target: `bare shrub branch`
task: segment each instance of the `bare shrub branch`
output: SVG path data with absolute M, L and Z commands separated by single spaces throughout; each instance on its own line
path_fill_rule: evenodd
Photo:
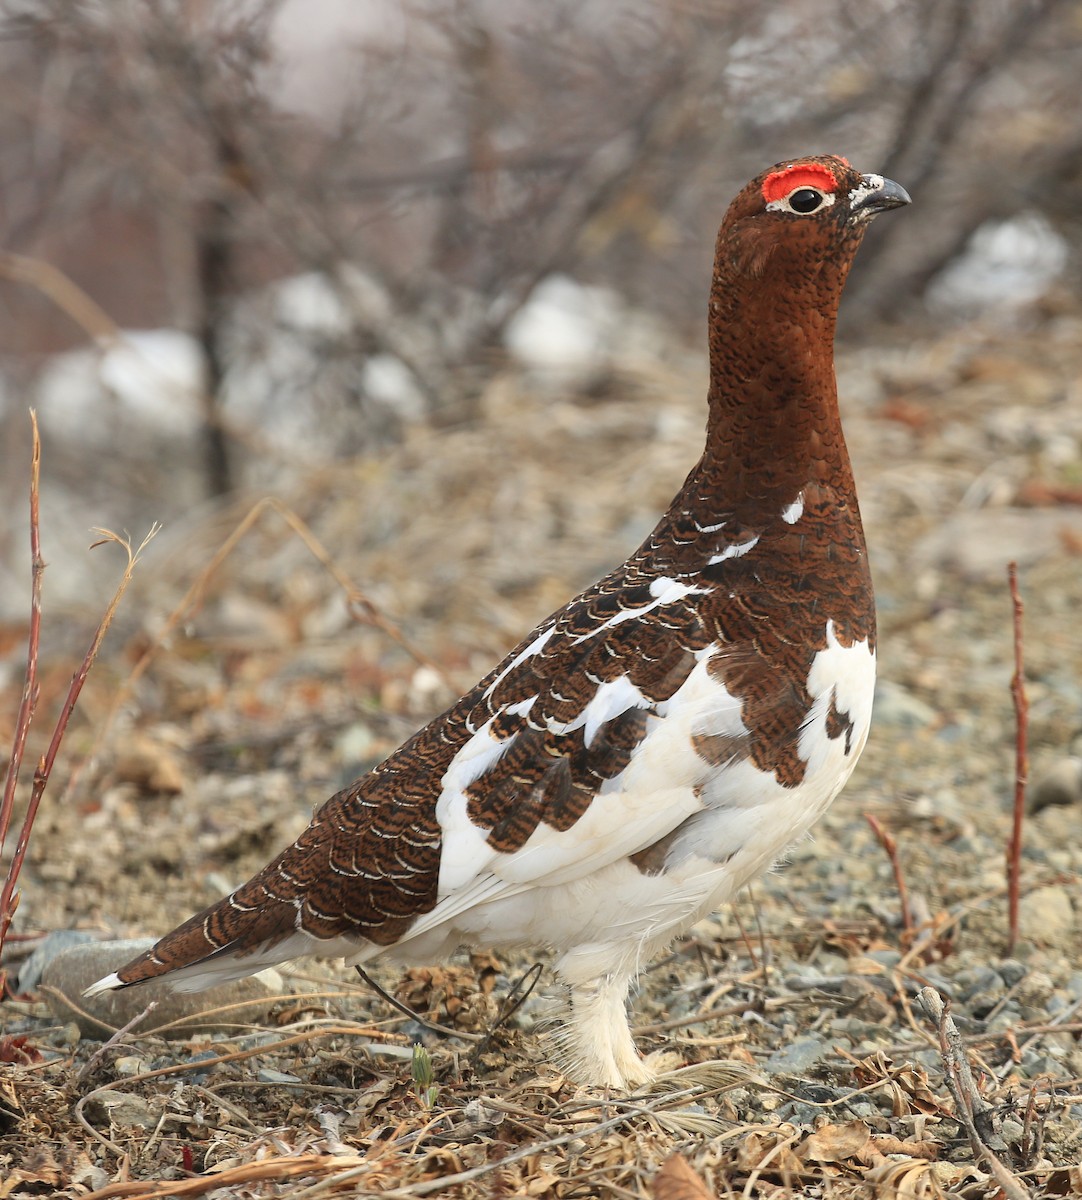
M 1013 953 L 1019 934 L 1019 911 L 1021 854 L 1028 774 L 1028 703 L 1024 680 L 1023 635 L 1023 604 L 1020 593 L 1017 574 L 1017 563 L 1012 561 L 1008 567 L 1008 577 L 1012 607 L 1012 620 L 1014 655 L 1014 671 L 1010 685 L 1016 717 L 1015 778 L 1011 834 L 1006 851 L 1006 867 L 1008 890 L 1008 933 L 1007 954 Z
M 97 544 L 114 543 L 125 549 L 127 563 L 121 579 L 92 638 L 91 643 L 71 682 L 47 748 L 37 764 L 24 819 L 3 886 L 0 890 L 0 951 L 3 946 L 18 904 L 15 888 L 24 861 L 37 812 L 74 708 L 141 553 L 160 528 L 156 523 L 136 549 L 128 539 L 102 528 L 95 531 L 103 536 Z M 16 724 L 12 752 L 0 815 L 0 841 L 6 839 L 13 810 L 15 788 L 37 696 L 36 674 L 41 622 L 41 579 L 45 565 L 41 556 L 39 522 L 40 442 L 35 414 L 31 413 L 33 431 L 30 512 L 32 567 L 33 574 L 30 629 L 28 637 L 28 664 L 22 702 Z

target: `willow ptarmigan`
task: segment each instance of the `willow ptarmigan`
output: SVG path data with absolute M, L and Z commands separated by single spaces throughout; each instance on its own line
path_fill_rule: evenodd
M 180 925 L 144 954 L 93 986 L 91 993 L 168 975 L 178 990 L 199 990 L 305 953 L 343 955 L 356 963 L 383 954 L 405 961 L 432 962 L 463 945 L 550 945 L 570 999 L 560 1038 L 570 1074 L 583 1083 L 630 1089 L 651 1076 L 630 1035 L 626 1006 L 630 982 L 649 958 L 765 868 L 818 819 L 848 778 L 868 735 L 875 670 L 875 613 L 864 539 L 837 403 L 832 345 L 840 294 L 870 218 L 910 201 L 902 187 L 876 174 L 861 175 L 843 158 L 825 156 L 781 163 L 754 179 L 732 202 L 718 235 L 709 314 L 710 379 L 705 450 L 657 527 L 627 561 L 545 620 L 472 690 L 363 778 L 325 802 L 297 841 L 233 894 Z

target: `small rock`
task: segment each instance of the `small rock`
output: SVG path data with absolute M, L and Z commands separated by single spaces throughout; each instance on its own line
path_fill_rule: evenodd
M 1041 776 L 1027 794 L 1027 807 L 1032 814 L 1054 805 L 1069 805 L 1082 803 L 1082 758 L 1069 757 L 1059 760 Z
M 40 983 L 50 1009 L 60 1021 L 75 1020 L 83 1037 L 104 1039 L 133 1019 L 154 999 L 158 1005 L 136 1031 L 146 1033 L 160 1029 L 163 1037 L 184 1038 L 195 1032 L 223 1028 L 260 1019 L 283 991 L 284 983 L 276 971 L 269 970 L 198 993 L 174 993 L 163 980 L 153 980 L 138 986 L 86 997 L 83 990 L 154 944 L 150 938 L 130 941 L 96 942 L 72 946 L 55 956 L 45 969 Z M 216 1015 L 204 1016 L 209 1010 L 240 1003 L 244 1005 Z
M 1017 1025 L 1022 1019 L 1018 1005 L 1012 1001 L 1008 1001 L 992 1016 L 983 1022 L 983 1031 L 990 1035 L 1004 1031 Z
M 865 957 L 881 965 L 889 970 L 895 966 L 900 962 L 902 956 L 900 952 L 892 949 L 874 949 L 867 952 Z
M 912 694 L 901 685 L 889 680 L 881 680 L 876 684 L 873 708 L 873 719 L 875 723 L 913 729 L 931 725 L 937 719 L 937 713 L 932 707 Z
M 81 1032 L 78 1025 L 75 1021 L 70 1021 L 60 1026 L 53 1040 L 54 1044 L 69 1047 L 73 1047 L 77 1046 L 82 1036 Z
M 1027 975 L 1028 969 L 1025 964 L 1014 958 L 1002 960 L 998 966 L 998 973 L 1009 987 L 1016 985 Z
M 795 1039 L 787 1045 L 776 1051 L 766 1060 L 763 1069 L 767 1075 L 799 1073 L 811 1067 L 828 1052 L 829 1046 L 819 1038 L 811 1036 L 804 1036 Z
M 991 968 L 984 966 L 962 969 L 954 974 L 954 982 L 957 998 L 962 1001 L 969 1002 L 976 996 L 983 994 L 995 994 L 1002 991 L 1004 984 L 1002 976 Z
M 895 1015 L 894 1009 L 877 985 L 869 980 L 858 977 L 851 977 L 842 984 L 841 995 L 852 1002 L 850 1012 L 853 1017 L 866 1022 L 873 1027 L 892 1020 Z
M 297 1084 L 301 1082 L 301 1078 L 293 1074 L 279 1071 L 268 1068 L 260 1068 L 257 1073 L 257 1077 L 260 1082 L 276 1084 Z
M 141 793 L 152 795 L 176 795 L 184 790 L 184 775 L 178 758 L 173 750 L 142 734 L 132 733 L 116 752 L 112 768 L 112 776 L 116 782 L 133 784 Z
M 374 749 L 377 739 L 370 725 L 358 722 L 351 725 L 342 730 L 335 740 L 335 754 L 340 760 L 350 764 L 357 764 L 372 761 L 374 757 Z
M 1042 945 L 1049 946 L 1073 946 L 1077 937 L 1077 923 L 1070 895 L 1066 888 L 1061 886 L 1050 886 L 1038 889 L 1021 898 L 1019 906 L 1019 926 L 1025 936 Z
M 137 1055 L 127 1055 L 116 1058 L 112 1068 L 119 1077 L 128 1077 L 138 1075 L 149 1069 L 145 1059 Z
M 72 946 L 94 941 L 94 936 L 88 932 L 73 930 L 57 930 L 47 934 L 21 966 L 16 980 L 16 992 L 24 995 L 35 990 L 48 964 L 63 951 Z
M 133 1094 L 114 1092 L 101 1092 L 95 1099 L 95 1106 L 100 1106 L 107 1114 L 112 1127 L 151 1129 L 157 1125 L 161 1114 L 153 1110 L 145 1099 Z
M 1022 568 L 1064 555 L 1065 536 L 1082 536 L 1082 516 L 1061 507 L 1050 509 L 1023 509 L 998 506 L 974 510 L 962 510 L 937 526 L 936 530 L 922 539 L 914 549 L 913 558 L 918 563 L 925 563 L 944 568 L 973 581 L 1004 581 L 1007 562 L 1014 560 Z

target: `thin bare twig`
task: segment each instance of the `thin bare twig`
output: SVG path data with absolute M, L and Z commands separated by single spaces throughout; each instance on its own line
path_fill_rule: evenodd
M 32 449 L 29 502 L 31 564 L 32 568 L 31 609 L 28 636 L 27 664 L 22 696 L 16 721 L 4 790 L 0 806 L 0 849 L 6 844 L 12 818 L 16 788 L 28 734 L 38 699 L 37 667 L 40 639 L 42 581 L 45 565 L 40 548 L 39 500 L 41 446 L 36 413 L 31 409 Z M 13 859 L 0 896 L 0 950 L 2 950 L 17 904 L 11 902 L 18 872 Z
M 539 981 L 545 965 L 540 962 L 535 962 L 513 983 L 503 1001 L 495 1019 L 483 1035 L 471 1054 L 470 1059 L 471 1067 L 475 1067 L 480 1055 L 485 1052 L 497 1030 L 511 1017 L 533 992 Z
M 1032 1200 L 1030 1192 L 1002 1162 L 986 1143 L 978 1126 L 990 1129 L 991 1110 L 976 1086 L 962 1038 L 950 1013 L 950 1006 L 933 987 L 924 987 L 917 996 L 921 1005 L 936 1025 L 947 1084 L 955 1104 L 956 1116 L 967 1133 L 975 1156 L 984 1161 L 1008 1200 Z
M 873 814 L 865 812 L 864 817 L 889 858 L 900 900 L 904 935 L 908 939 L 912 936 L 913 922 L 907 887 L 898 854 L 896 840 L 890 832 L 886 830 Z
M 126 1024 L 119 1028 L 105 1041 L 98 1048 L 86 1061 L 75 1076 L 75 1084 L 79 1085 L 90 1073 L 94 1067 L 105 1055 L 108 1051 L 118 1045 L 129 1032 L 156 1008 L 158 1004 L 158 1000 L 151 1000 L 145 1008 L 133 1016 Z
M 102 539 L 95 546 L 111 542 L 121 546 L 127 553 L 127 563 L 122 577 L 95 632 L 82 662 L 74 674 L 47 748 L 37 766 L 24 820 L 0 898 L 0 947 L 13 915 L 12 896 L 26 853 L 32 828 L 58 752 L 84 684 L 143 550 L 161 528 L 156 522 L 139 546 L 134 551 L 129 540 L 105 529 L 95 529 Z
M 121 331 L 109 315 L 82 289 L 57 267 L 47 261 L 0 250 L 0 275 L 14 282 L 28 284 L 50 300 L 93 339 L 104 346 L 121 341 Z
M 1020 862 L 1028 773 L 1028 701 L 1024 685 L 1023 634 L 1023 605 L 1018 584 L 1016 561 L 1008 564 L 1008 576 L 1013 614 L 1014 666 L 1011 688 L 1016 717 L 1016 762 L 1012 833 L 1007 849 L 1006 864 L 1008 891 L 1008 934 L 1007 953 L 1012 954 L 1018 940 L 1019 920 Z
M 477 1043 L 481 1042 L 486 1035 L 451 1028 L 434 1021 L 417 1012 L 395 997 L 364 971 L 360 965 L 354 963 L 354 969 L 366 985 L 370 988 L 382 999 L 405 1016 L 431 1031 Z

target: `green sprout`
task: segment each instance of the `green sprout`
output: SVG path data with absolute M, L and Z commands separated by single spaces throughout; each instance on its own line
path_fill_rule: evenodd
M 430 1054 L 421 1043 L 414 1043 L 411 1065 L 411 1075 L 416 1094 L 426 1109 L 431 1109 L 434 1105 L 440 1089 L 438 1084 L 434 1082 L 433 1066 Z

